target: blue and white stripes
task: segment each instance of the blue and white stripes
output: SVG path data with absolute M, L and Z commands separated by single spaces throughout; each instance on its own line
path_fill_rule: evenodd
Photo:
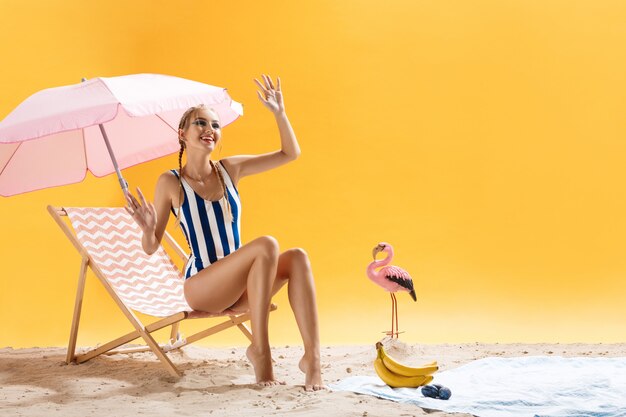
M 224 166 L 220 162 L 216 165 L 220 169 L 225 183 L 233 217 L 232 223 L 227 220 L 227 207 L 223 199 L 216 201 L 208 201 L 199 196 L 183 178 L 182 183 L 185 195 L 180 220 L 181 227 L 186 237 L 191 250 L 191 256 L 185 267 L 185 278 L 188 278 L 211 264 L 235 251 L 241 246 L 240 237 L 240 222 L 241 204 L 238 192 Z M 178 208 L 171 208 L 174 215 L 178 215 Z M 178 170 L 171 170 L 178 177 Z

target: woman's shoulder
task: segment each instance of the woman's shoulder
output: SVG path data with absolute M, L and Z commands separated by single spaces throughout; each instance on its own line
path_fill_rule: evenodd
M 159 178 L 159 182 L 163 181 L 164 182 L 169 182 L 173 181 L 177 182 L 178 180 L 178 174 L 179 176 L 178 170 L 171 169 L 173 170 L 168 170 L 162 173 Z
M 217 161 L 217 163 L 222 165 L 223 167 L 227 168 L 232 167 L 232 161 L 231 161 L 233 157 L 225 157 L 227 158 L 223 158 Z
M 223 158 L 218 161 L 218 164 L 221 164 L 226 173 L 233 183 L 234 187 L 235 185 L 235 188 L 238 182 L 237 171 L 236 167 L 233 163 L 232 159 L 237 157 L 226 157 L 228 158 Z
M 154 203 L 158 210 L 164 210 L 169 208 L 177 195 L 177 191 L 179 186 L 178 180 L 175 174 L 169 170 L 161 174 L 158 179 L 156 184 L 154 196 Z
M 175 173 L 174 170 L 169 170 L 162 173 L 159 178 L 157 182 L 157 188 L 163 188 L 167 191 L 173 191 L 174 193 L 179 185 L 178 172 Z

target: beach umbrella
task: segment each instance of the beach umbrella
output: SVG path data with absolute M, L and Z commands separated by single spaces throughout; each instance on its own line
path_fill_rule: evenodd
M 93 78 L 77 84 L 42 90 L 30 96 L 0 122 L 0 194 L 5 197 L 40 189 L 80 182 L 85 178 L 87 169 L 97 178 L 116 172 L 123 190 L 127 193 L 127 184 L 119 170 L 179 151 L 177 130 L 180 117 L 188 107 L 204 104 L 217 112 L 223 127 L 243 114 L 242 105 L 232 100 L 225 89 L 186 79 L 158 74 L 135 74 L 126 76 Z

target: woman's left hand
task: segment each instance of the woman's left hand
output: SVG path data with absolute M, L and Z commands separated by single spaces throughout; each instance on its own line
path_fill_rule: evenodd
M 261 90 L 257 92 L 259 98 L 262 102 L 273 114 L 277 115 L 285 111 L 281 87 L 280 77 L 277 77 L 277 83 L 275 87 L 272 80 L 269 76 L 262 74 L 262 76 L 264 83 L 262 83 L 255 78 L 254 80 Z

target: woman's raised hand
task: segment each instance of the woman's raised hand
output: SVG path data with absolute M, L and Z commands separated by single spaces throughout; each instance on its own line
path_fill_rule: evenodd
M 281 87 L 280 77 L 277 77 L 276 87 L 269 76 L 262 74 L 263 84 L 255 78 L 254 80 L 260 89 L 257 93 L 260 100 L 273 114 L 278 114 L 285 111 Z
M 132 216 L 135 221 L 145 233 L 155 233 L 157 216 L 156 210 L 153 204 L 149 202 L 147 202 L 140 189 L 137 186 L 137 192 L 141 200 L 141 204 L 130 192 L 126 192 L 126 198 L 128 205 L 124 207 L 128 213 Z

